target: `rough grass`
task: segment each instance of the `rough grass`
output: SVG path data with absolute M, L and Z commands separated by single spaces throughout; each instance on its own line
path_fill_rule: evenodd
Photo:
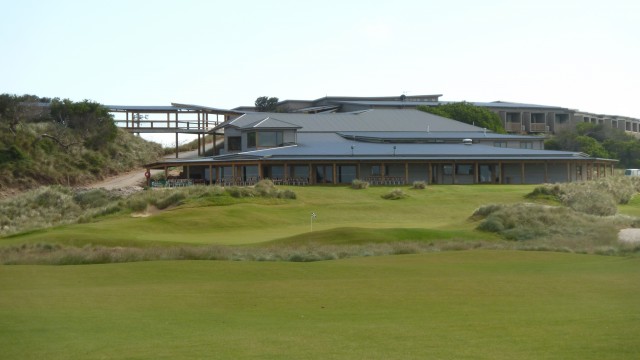
M 120 190 L 92 189 L 94 190 L 76 189 L 60 186 L 48 186 L 25 192 L 19 195 L 0 202 L 0 235 L 8 235 L 20 232 L 67 224 L 90 222 L 105 215 L 137 213 L 145 213 L 150 208 L 162 210 L 186 204 L 226 205 L 240 202 L 231 198 L 255 197 L 262 198 L 295 199 L 297 194 L 291 189 L 276 189 L 270 181 L 262 181 L 253 188 L 189 187 L 170 189 L 159 189 L 135 192 L 124 196 Z
M 617 205 L 623 205 L 628 203 L 636 193 L 640 192 L 640 180 L 634 177 L 618 176 L 611 176 L 591 181 L 559 184 L 547 184 L 536 187 L 527 197 L 531 199 L 544 199 L 557 201 L 577 211 L 593 215 L 606 216 L 617 214 Z
M 621 215 L 604 217 L 589 215 L 564 207 L 524 203 L 519 204 L 504 205 L 492 204 L 481 207 L 474 212 L 471 219 L 480 221 L 477 227 L 479 230 L 496 233 L 506 239 L 520 242 L 535 249 L 550 249 L 564 251 L 591 253 L 598 253 L 609 251 L 609 249 L 618 249 L 621 253 L 639 251 L 640 245 L 622 245 L 617 242 L 618 229 L 639 226 L 640 222 L 638 218 Z
M 210 261 L 172 261 L 63 267 L 3 266 L 0 272 L 0 322 L 0 344 L 3 359 L 96 359 L 112 357 L 143 359 L 213 358 L 222 359 L 255 358 L 330 359 L 553 359 L 632 359 L 639 353 L 637 300 L 640 295 L 639 258 L 610 257 L 543 252 L 463 251 L 305 263 Z
M 90 218 L 108 214 L 121 210 L 116 203 L 120 198 L 117 192 L 109 192 L 101 189 L 93 190 L 74 190 L 68 187 L 56 186 L 48 186 L 29 191 L 0 202 L 0 235 L 4 235 L 32 229 L 43 228 L 64 224 L 86 221 Z

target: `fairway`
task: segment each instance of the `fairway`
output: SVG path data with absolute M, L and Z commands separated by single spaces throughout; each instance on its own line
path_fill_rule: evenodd
M 389 359 L 632 359 L 640 353 L 640 259 L 544 252 L 484 251 L 453 252 L 361 258 L 310 263 L 199 261 L 149 262 L 79 266 L 0 266 L 0 348 L 5 359 L 93 359 L 116 358 L 149 359 L 209 358 Z

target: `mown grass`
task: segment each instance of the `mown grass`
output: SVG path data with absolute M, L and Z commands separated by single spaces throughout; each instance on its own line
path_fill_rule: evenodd
M 310 263 L 258 262 L 180 261 L 56 267 L 30 266 L 2 266 L 0 273 L 0 344 L 3 359 L 193 358 L 342 359 L 428 359 L 630 359 L 640 353 L 638 299 L 640 292 L 640 258 L 610 257 L 542 252 L 468 251 L 367 258 Z

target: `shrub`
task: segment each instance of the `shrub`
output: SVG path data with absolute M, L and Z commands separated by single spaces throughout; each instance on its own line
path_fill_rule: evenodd
M 389 193 L 381 195 L 382 198 L 388 200 L 395 200 L 402 199 L 406 197 L 407 197 L 406 193 L 401 189 L 396 188 L 389 192 Z
M 234 187 L 229 187 L 225 188 L 226 190 L 232 197 L 237 198 L 253 197 L 255 196 L 254 189 L 249 188 L 245 187 L 241 187 L 233 186 Z
M 271 194 L 272 192 L 276 191 L 274 183 L 270 180 L 268 179 L 264 179 L 259 181 L 259 182 L 255 184 L 254 188 L 259 195 L 262 196 L 267 196 Z
M 84 208 L 92 208 L 101 207 L 106 205 L 113 200 L 114 200 L 106 190 L 102 189 L 91 189 L 93 190 L 79 191 L 73 196 L 73 200 L 79 205 Z
M 280 192 L 278 192 L 278 198 L 289 199 L 296 199 L 297 197 L 296 193 L 293 191 L 288 189 Z
M 530 193 L 525 197 L 530 198 L 550 198 L 558 200 L 560 196 L 563 192 L 561 186 L 557 184 L 543 184 L 545 185 L 538 186 Z
M 354 179 L 353 181 L 352 179 L 351 188 L 354 189 L 366 189 L 370 186 L 369 182 L 360 180 L 358 179 Z
M 172 192 L 172 193 L 158 200 L 155 204 L 155 206 L 159 209 L 165 209 L 170 206 L 179 205 L 183 199 L 184 200 L 187 196 L 184 192 Z
M 639 180 L 621 176 L 611 176 L 590 181 L 551 185 L 548 184 L 536 187 L 527 197 L 537 199 L 551 199 L 556 200 L 569 207 L 575 210 L 589 214 L 603 216 L 607 216 L 615 214 L 617 210 L 616 204 L 627 204 L 638 191 Z
M 478 230 L 497 233 L 507 240 L 526 241 L 536 240 L 536 247 L 545 246 L 555 250 L 567 247 L 573 251 L 584 251 L 592 253 L 596 246 L 615 244 L 619 228 L 630 227 L 635 219 L 623 216 L 607 217 L 595 216 L 573 210 L 563 206 L 551 206 L 535 204 L 513 204 L 500 207 L 493 205 L 481 208 L 473 213 L 487 215 L 477 226 Z
M 491 232 L 500 233 L 504 230 L 504 226 L 499 217 L 488 217 L 488 218 L 477 226 L 477 229 L 483 231 Z
M 412 185 L 412 188 L 417 190 L 426 189 L 427 185 L 425 181 L 414 181 Z
M 497 204 L 487 204 L 489 205 L 484 205 L 479 208 L 476 209 L 472 215 L 472 219 L 482 219 L 495 212 L 502 209 L 505 205 Z
M 562 203 L 567 206 L 576 211 L 588 214 L 600 216 L 606 216 L 615 215 L 617 211 L 617 205 L 613 196 L 609 193 L 592 189 L 587 186 L 582 187 L 574 187 L 567 190 L 561 197 Z
M 147 207 L 148 203 L 147 199 L 140 197 L 133 197 L 135 198 L 130 198 L 126 203 L 126 207 L 130 209 L 130 210 L 134 212 L 138 212 L 145 211 Z

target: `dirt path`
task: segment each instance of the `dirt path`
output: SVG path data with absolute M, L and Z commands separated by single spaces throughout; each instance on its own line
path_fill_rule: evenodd
M 98 188 L 104 188 L 110 190 L 122 188 L 127 187 L 134 187 L 138 186 L 141 187 L 145 185 L 146 181 L 144 174 L 145 169 L 136 170 L 114 176 L 98 182 L 84 186 L 87 188 L 95 189 Z M 160 172 L 163 170 L 153 170 L 152 173 L 156 172 Z
M 143 187 L 146 183 L 146 179 L 144 175 L 145 169 L 141 168 L 129 172 L 120 174 L 92 184 L 84 186 L 91 189 L 102 188 L 109 190 L 131 187 Z M 198 158 L 198 151 L 196 150 L 179 153 L 179 159 L 191 159 Z M 175 159 L 175 154 L 171 154 L 164 157 L 166 159 Z M 151 170 L 151 175 L 163 172 L 163 170 Z

